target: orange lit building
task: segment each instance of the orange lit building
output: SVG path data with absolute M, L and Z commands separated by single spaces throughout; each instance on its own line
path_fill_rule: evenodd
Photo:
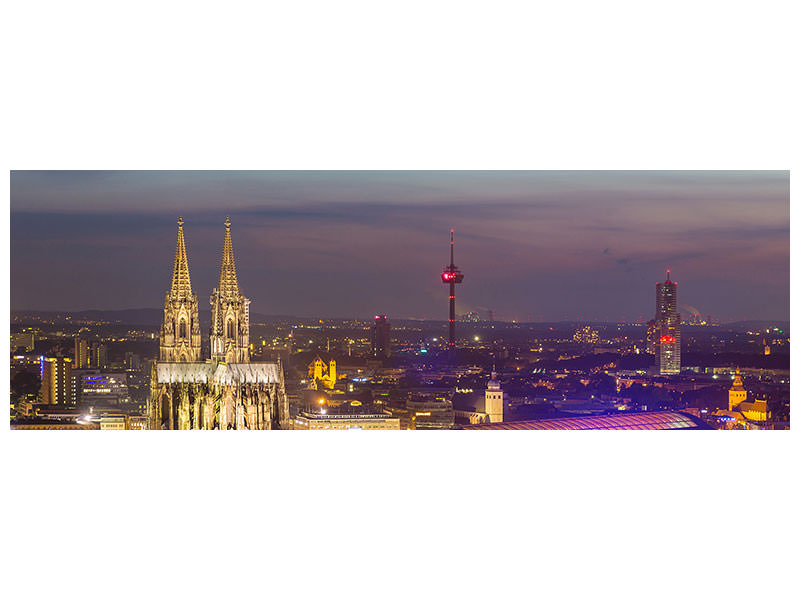
M 315 358 L 308 366 L 308 376 L 315 385 L 318 390 L 320 385 L 327 389 L 333 389 L 337 381 L 337 369 L 335 359 L 329 358 L 327 362 L 317 354 Z
M 71 395 L 71 377 L 72 363 L 70 358 L 56 357 L 58 358 L 45 358 L 43 362 L 42 374 L 41 397 L 42 404 L 59 404 L 63 405 L 69 402 Z
M 725 429 L 763 429 L 771 417 L 766 400 L 758 399 L 751 401 L 747 401 L 747 392 L 744 387 L 740 372 L 737 367 L 732 386 L 729 391 L 729 401 L 728 410 L 717 410 L 714 415 Z

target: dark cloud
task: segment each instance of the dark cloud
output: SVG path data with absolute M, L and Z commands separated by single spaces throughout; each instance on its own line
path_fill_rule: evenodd
M 177 214 L 184 216 L 193 286 L 200 297 L 207 297 L 216 281 L 226 214 L 233 219 L 234 246 L 243 291 L 252 299 L 254 312 L 365 317 L 378 311 L 399 316 L 446 318 L 446 294 L 437 275 L 448 260 L 448 229 L 456 228 L 456 262 L 467 275 L 458 293 L 459 311 L 484 305 L 503 318 L 618 317 L 650 314 L 655 285 L 669 266 L 680 283 L 681 300 L 724 318 L 788 318 L 788 174 L 784 172 L 626 172 L 281 172 L 13 172 L 11 206 L 11 295 L 13 308 L 67 309 L 159 306 L 170 279 Z

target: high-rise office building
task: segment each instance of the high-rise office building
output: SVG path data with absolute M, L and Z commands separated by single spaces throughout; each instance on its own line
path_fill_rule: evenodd
M 108 367 L 108 358 L 107 345 L 100 342 L 92 343 L 88 366 L 95 369 L 100 369 Z
M 141 366 L 141 358 L 138 354 L 131 352 L 125 352 L 125 368 L 131 370 L 139 370 Z
M 66 404 L 70 403 L 71 397 L 71 359 L 62 357 L 47 357 L 43 362 L 41 392 L 41 401 L 45 404 Z
M 655 318 L 657 334 L 656 355 L 656 366 L 660 375 L 670 375 L 680 373 L 681 360 L 680 355 L 680 318 L 677 306 L 677 283 L 670 280 L 670 272 L 668 269 L 666 282 L 656 284 L 656 313 Z
M 90 357 L 88 340 L 77 337 L 74 340 L 74 368 L 79 369 L 87 369 L 89 366 Z
M 391 355 L 391 328 L 386 315 L 376 315 L 374 324 L 372 330 L 372 356 L 380 359 L 387 358 Z
M 91 371 L 84 369 L 75 369 L 73 368 L 71 372 L 70 383 L 70 404 L 74 406 L 78 406 L 81 404 L 82 400 L 83 380 L 86 373 Z

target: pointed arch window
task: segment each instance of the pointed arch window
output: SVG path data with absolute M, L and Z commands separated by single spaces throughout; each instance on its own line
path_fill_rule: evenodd
M 234 324 L 233 320 L 228 320 L 227 323 L 227 337 L 232 340 L 235 336 L 234 328 Z
M 187 337 L 186 332 L 186 321 L 182 319 L 180 320 L 179 329 L 179 337 L 181 338 L 185 338 Z

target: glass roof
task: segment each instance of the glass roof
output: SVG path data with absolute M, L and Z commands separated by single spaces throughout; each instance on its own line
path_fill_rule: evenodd
M 464 426 L 465 429 L 535 430 L 652 430 L 695 429 L 702 428 L 702 424 L 694 420 L 691 416 L 678 412 L 651 412 L 620 415 L 585 416 L 538 420 L 496 423 Z

